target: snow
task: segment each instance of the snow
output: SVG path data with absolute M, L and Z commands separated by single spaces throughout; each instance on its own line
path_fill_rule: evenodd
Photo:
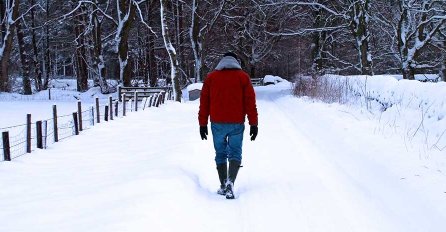
M 271 83 L 275 84 L 286 81 L 282 78 L 277 76 L 270 75 L 266 75 L 263 79 L 263 83 Z
M 201 90 L 203 86 L 203 83 L 194 83 L 187 86 L 187 91 L 197 90 Z
M 216 194 L 219 184 L 214 162 L 212 135 L 206 142 L 199 139 L 197 117 L 199 101 L 181 103 L 170 101 L 158 108 L 129 113 L 127 117 L 99 124 L 77 136 L 52 145 L 46 150 L 36 151 L 8 162 L 0 162 L 0 218 L 7 218 L 1 225 L 1 231 L 281 231 L 377 231 L 382 232 L 443 231 L 446 225 L 446 161 L 444 152 L 433 149 L 421 153 L 417 148 L 425 145 L 416 139 L 408 147 L 401 133 L 379 130 L 384 123 L 377 116 L 381 111 L 373 106 L 367 110 L 352 99 L 351 105 L 328 104 L 291 96 L 291 83 L 284 81 L 275 85 L 256 87 L 259 116 L 259 135 L 254 143 L 248 139 L 249 128 L 245 132 L 243 164 L 235 184 L 236 200 L 228 200 Z M 403 96 L 400 119 L 422 99 L 436 99 L 435 112 L 444 112 L 445 106 L 440 103 L 444 98 L 444 83 L 424 83 L 403 81 L 382 77 L 375 80 L 367 79 L 368 92 L 372 95 L 374 90 L 381 92 L 380 99 L 398 100 Z M 15 101 L 11 103 L 0 101 L 1 121 L 8 115 L 15 116 L 20 105 L 29 106 L 28 102 Z M 389 114 L 399 115 L 389 107 Z M 357 82 L 360 87 L 361 77 L 356 77 Z
M 348 77 L 332 76 L 327 77 L 339 80 L 343 83 L 348 82 L 353 92 L 362 98 L 357 98 L 349 97 L 353 104 L 360 105 L 365 103 L 364 97 L 369 98 L 368 103 L 372 106 L 373 116 L 380 121 L 381 125 L 377 130 L 382 132 L 385 135 L 393 131 L 397 131 L 406 141 L 406 143 L 409 147 L 414 139 L 424 143 L 424 148 L 420 150 L 428 150 L 433 148 L 443 150 L 446 148 L 446 120 L 444 120 L 446 113 L 446 82 L 441 82 L 437 83 L 412 81 L 408 80 L 399 80 L 390 76 L 382 76 L 377 75 L 372 77 L 362 76 L 352 76 Z

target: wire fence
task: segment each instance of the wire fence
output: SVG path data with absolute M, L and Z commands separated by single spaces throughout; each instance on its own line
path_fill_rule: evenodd
M 101 102 L 96 97 L 96 105 L 86 108 L 82 108 L 82 104 L 79 100 L 77 110 L 71 114 L 57 116 L 57 106 L 53 105 L 53 117 L 45 120 L 31 121 L 31 115 L 27 115 L 28 120 L 26 124 L 5 127 L 0 129 L 2 133 L 2 140 L 0 143 L 0 162 L 8 161 L 33 152 L 37 149 L 45 149 L 49 146 L 55 143 L 77 135 L 82 131 L 92 129 L 96 124 L 124 117 L 129 112 L 144 110 L 151 107 L 157 107 L 162 104 L 167 100 L 172 100 L 172 91 L 163 91 L 152 95 L 148 97 L 134 99 L 130 97 L 127 101 L 125 96 L 122 101 L 115 99 L 109 98 L 107 103 Z

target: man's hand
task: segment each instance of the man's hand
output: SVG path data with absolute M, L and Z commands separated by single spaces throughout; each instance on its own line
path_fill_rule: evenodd
M 258 126 L 254 125 L 251 125 L 250 127 L 250 131 L 251 141 L 254 141 L 256 139 L 258 132 Z
M 207 140 L 208 130 L 207 126 L 200 126 L 200 131 L 201 139 L 203 140 Z

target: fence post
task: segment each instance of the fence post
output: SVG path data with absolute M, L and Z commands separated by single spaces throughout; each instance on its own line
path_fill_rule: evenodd
M 99 99 L 100 98 L 96 97 L 96 109 L 97 123 L 100 123 L 100 112 Z
M 94 120 L 95 122 L 94 115 L 94 108 L 92 105 L 90 112 L 91 110 L 90 114 L 91 112 L 91 122 L 90 122 L 93 127 L 94 125 Z
M 134 96 L 135 108 L 135 112 L 138 111 L 138 93 L 139 92 L 135 91 Z
M 47 126 L 47 121 L 45 120 L 41 123 L 43 123 L 42 126 L 42 132 L 43 136 L 42 134 L 43 140 L 43 148 L 46 149 L 47 147 L 47 137 L 48 133 Z
M 113 103 L 112 103 L 113 101 L 111 95 L 109 98 L 109 109 L 110 113 L 109 111 L 110 116 L 110 120 L 113 120 Z
M 126 116 L 126 101 L 124 95 L 123 97 L 123 102 L 122 100 L 123 104 L 122 106 L 123 110 L 123 116 Z
M 110 106 L 106 105 L 105 108 L 104 120 L 107 121 L 108 121 L 108 113 L 109 109 L 107 108 Z
M 78 117 L 76 112 L 73 112 L 73 121 L 74 123 L 75 135 L 79 135 L 78 121 Z
M 37 148 L 41 149 L 43 148 L 42 137 L 42 121 L 37 121 L 36 124 L 36 134 L 37 144 Z
M 51 99 L 51 88 L 48 88 L 48 95 L 50 101 Z
M 162 98 L 161 93 L 158 93 L 156 101 L 156 107 L 159 107 L 161 98 L 161 96 Z
M 58 130 L 57 113 L 57 106 L 55 105 L 53 105 L 53 119 L 54 135 L 54 142 L 58 142 L 59 141 L 58 134 Z
M 31 144 L 32 146 L 31 137 L 31 126 L 32 128 L 31 121 L 31 114 L 27 114 L 27 124 L 26 141 L 27 153 L 31 153 Z
M 154 96 L 155 95 L 151 95 L 149 101 L 149 108 L 152 107 L 152 106 L 153 102 L 152 104 Z
M 82 105 L 81 101 L 78 101 L 78 117 L 79 127 L 79 131 L 82 131 L 83 129 L 82 114 Z
M 143 110 L 145 110 L 147 102 L 147 98 L 148 99 L 146 96 L 143 100 L 144 100 Z
M 123 100 L 121 92 L 122 90 L 121 91 L 121 87 L 119 84 L 118 89 L 118 97 L 119 99 L 117 100 L 122 101 L 124 100 L 125 102 L 125 97 Z
M 4 159 L 6 161 L 11 161 L 10 154 L 10 150 L 9 137 L 9 133 L 8 131 L 4 131 L 5 132 L 2 132 L 3 147 Z
M 153 95 L 152 104 L 151 104 L 153 108 L 155 106 L 155 104 L 157 97 L 157 93 L 156 93 Z
M 115 117 L 118 118 L 118 113 L 119 101 L 116 101 L 115 106 Z

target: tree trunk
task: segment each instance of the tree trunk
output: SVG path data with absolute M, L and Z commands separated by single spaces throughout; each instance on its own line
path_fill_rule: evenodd
M 13 22 L 18 18 L 19 0 L 7 0 L 8 4 L 5 5 L 5 3 L 3 0 L 0 4 L 1 19 L 2 25 L 1 24 L 2 30 L 2 40 L 0 50 L 0 92 L 10 92 L 10 87 L 8 71 L 9 62 L 10 56 L 12 49 L 14 28 L 15 26 Z
M 38 91 L 42 90 L 43 86 L 42 85 L 42 74 L 41 65 L 39 61 L 39 54 L 37 44 L 35 28 L 36 28 L 35 17 L 35 10 L 36 9 L 32 8 L 30 14 L 31 12 L 31 24 L 32 30 L 31 28 L 32 37 L 33 57 L 33 61 L 35 76 L 35 86 L 37 91 Z M 35 5 L 35 0 L 31 0 L 31 6 Z
M 326 58 L 325 60 L 324 49 L 324 44 L 326 39 L 327 33 L 324 31 L 320 32 L 315 32 L 312 37 L 313 42 L 311 55 L 313 64 L 312 65 L 312 74 L 313 78 L 315 78 L 320 75 L 324 73 Z M 319 8 L 318 8 L 313 10 L 314 24 L 314 28 L 322 28 L 325 21 L 323 13 L 321 9 Z
M 446 81 L 446 52 L 443 52 L 443 59 L 442 72 L 441 70 L 442 76 L 442 81 Z M 446 38 L 445 36 L 443 44 L 443 48 L 446 49 Z
M 369 0 L 365 0 L 363 1 L 356 1 L 351 8 L 352 10 L 350 27 L 353 35 L 356 41 L 357 51 L 358 49 L 359 62 L 361 69 L 361 75 L 373 75 L 372 62 L 372 58 L 369 46 L 370 35 L 368 25 L 369 27 Z
M 254 64 L 250 64 L 250 76 L 251 78 L 255 78 L 256 76 L 256 65 Z
M 175 49 L 172 44 L 169 35 L 169 28 L 168 28 L 166 16 L 164 10 L 166 8 L 167 4 L 167 0 L 160 0 L 161 5 L 160 9 L 161 17 L 161 26 L 164 43 L 164 44 L 169 55 L 170 60 L 171 72 L 171 80 L 173 84 L 173 91 L 175 95 L 174 97 L 175 101 L 181 102 L 181 91 L 178 78 L 178 69 L 179 67 L 176 53 Z
M 129 33 L 136 14 L 136 8 L 133 3 L 126 0 L 119 0 L 118 9 L 119 24 L 116 39 L 117 43 L 118 41 L 117 49 L 120 66 L 120 80 L 124 86 L 131 86 L 131 80 L 132 74 L 131 65 L 129 64 L 128 49 L 129 51 L 128 41 Z
M 202 82 L 203 78 L 202 67 L 202 45 L 201 40 L 199 20 L 198 13 L 199 8 L 198 3 L 194 0 L 193 0 L 192 11 L 192 17 L 190 30 L 190 34 L 192 49 L 194 56 L 194 74 L 195 82 Z
M 402 70 L 403 74 L 403 79 L 411 80 L 415 80 L 415 69 L 413 68 L 409 65 L 408 67 Z
M 155 41 L 154 43 L 155 37 L 156 36 L 149 34 L 148 39 L 147 58 L 148 56 L 148 67 L 149 83 L 151 87 L 155 87 L 157 84 L 157 69 L 155 53 Z
M 182 34 L 184 27 L 183 12 L 183 4 L 185 4 L 181 1 L 177 0 L 176 2 L 177 6 L 176 5 L 177 15 L 176 35 L 177 37 L 177 47 L 178 51 L 177 52 L 179 56 L 178 58 L 180 67 L 184 67 L 185 60 L 184 55 L 183 48 L 184 38 Z M 188 81 L 188 77 L 182 72 L 180 72 L 180 85 L 186 85 Z
M 400 17 L 398 24 L 397 32 L 398 46 L 399 53 L 402 65 L 401 67 L 401 71 L 403 75 L 403 79 L 408 79 L 410 78 L 410 74 L 409 65 L 407 60 L 408 54 L 408 46 L 406 38 L 407 38 L 408 28 L 409 19 L 408 16 L 408 10 L 406 6 L 404 5 L 404 1 L 401 0 L 400 5 L 401 14 Z
M 19 19 L 16 23 L 16 30 L 19 48 L 20 57 L 23 73 L 22 71 L 23 89 L 23 93 L 26 95 L 31 95 L 32 93 L 30 78 L 30 70 L 29 55 L 28 55 L 24 39 L 24 36 L 20 21 Z
M 76 49 L 75 54 L 76 64 L 77 86 L 77 91 L 84 92 L 88 90 L 88 72 L 86 60 L 86 53 L 84 32 L 86 23 L 85 16 L 82 14 L 86 12 L 83 6 L 76 12 L 75 11 L 76 16 L 74 18 L 74 22 Z M 75 0 L 71 0 L 73 1 L 73 7 L 77 4 Z
M 146 50 L 147 68 L 147 73 L 149 81 L 149 85 L 154 88 L 157 84 L 158 77 L 157 73 L 157 69 L 155 53 L 155 39 L 156 39 L 155 35 L 151 32 L 149 28 L 148 27 L 146 31 L 147 33 L 146 42 L 147 46 Z M 148 25 L 153 28 L 153 27 L 156 22 L 154 22 L 154 18 L 151 13 L 149 9 L 150 9 L 155 6 L 154 5 L 154 1 L 148 1 L 147 3 L 146 12 Z
M 45 72 L 42 89 L 44 90 L 48 89 L 49 84 L 51 67 L 50 52 L 49 26 L 48 23 L 45 27 L 45 43 L 44 54 Z M 48 22 L 49 18 L 49 0 L 46 0 L 46 19 Z
M 98 9 L 97 5 L 99 1 L 95 0 L 95 4 L 93 6 L 92 18 L 93 24 L 93 39 L 94 51 L 93 64 L 95 68 L 95 78 L 101 90 L 101 93 L 106 94 L 111 93 L 110 88 L 106 80 L 106 72 L 104 59 L 102 53 L 102 40 L 101 33 L 102 35 L 101 26 L 101 22 L 98 18 L 97 13 Z

